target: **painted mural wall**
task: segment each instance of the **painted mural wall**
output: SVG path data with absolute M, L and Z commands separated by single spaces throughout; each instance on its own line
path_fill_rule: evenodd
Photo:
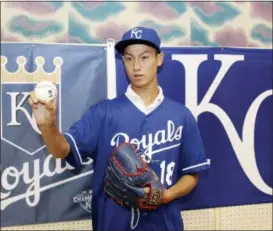
M 118 40 L 124 31 L 135 26 L 144 26 L 156 28 L 162 39 L 163 45 L 180 46 L 221 46 L 244 47 L 272 48 L 272 2 L 108 2 L 103 1 L 91 2 L 84 1 L 82 2 L 48 2 L 1 2 L 1 41 L 56 43 L 105 43 L 108 38 L 112 38 Z

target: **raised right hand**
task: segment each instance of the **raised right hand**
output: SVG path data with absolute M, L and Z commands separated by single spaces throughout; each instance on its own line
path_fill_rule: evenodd
M 32 107 L 34 116 L 38 125 L 41 126 L 47 126 L 56 125 L 56 111 L 57 105 L 56 98 L 46 103 L 46 102 L 39 101 L 35 96 L 34 92 L 33 90 L 30 94 L 28 101 L 31 106 Z

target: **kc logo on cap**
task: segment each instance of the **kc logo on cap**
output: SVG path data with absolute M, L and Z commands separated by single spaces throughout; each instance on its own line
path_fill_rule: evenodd
M 151 28 L 148 28 L 139 26 L 131 29 L 125 32 L 122 37 L 120 41 L 115 45 L 115 49 L 120 53 L 123 54 L 126 47 L 133 44 L 144 44 L 150 46 L 154 48 L 159 52 L 160 52 L 160 45 L 161 41 L 160 38 L 155 30 Z
M 140 39 L 142 36 L 142 30 L 136 27 L 137 28 L 133 28 L 131 31 L 131 38 L 133 38 Z

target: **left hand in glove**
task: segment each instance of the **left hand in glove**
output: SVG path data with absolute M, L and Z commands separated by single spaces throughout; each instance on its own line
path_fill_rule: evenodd
M 123 206 L 130 208 L 135 207 L 146 210 L 153 210 L 157 208 L 160 204 L 164 202 L 163 196 L 165 191 L 165 187 L 161 183 L 158 177 L 154 171 L 147 165 L 134 148 L 132 144 L 128 143 L 123 143 L 114 150 L 109 159 L 109 164 L 106 170 L 104 191 L 111 198 Z

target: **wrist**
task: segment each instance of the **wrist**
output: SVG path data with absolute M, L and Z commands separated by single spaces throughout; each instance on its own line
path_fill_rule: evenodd
M 162 204 L 166 204 L 172 201 L 173 200 L 172 197 L 171 191 L 169 189 L 165 189 L 163 193 L 162 202 Z
M 53 130 L 51 129 L 57 128 L 56 121 L 54 121 L 56 120 L 44 123 L 38 124 L 39 129 L 42 131 Z

